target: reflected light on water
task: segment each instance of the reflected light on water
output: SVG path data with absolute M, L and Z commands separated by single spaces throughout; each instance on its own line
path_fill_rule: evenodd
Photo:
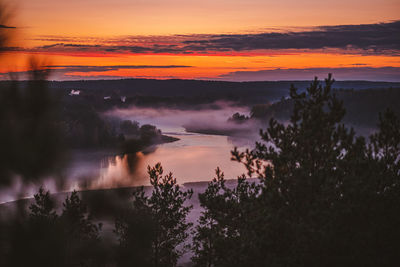
M 168 135 L 181 139 L 178 141 L 164 144 L 153 147 L 142 153 L 106 156 L 101 154 L 84 152 L 75 155 L 75 161 L 65 173 L 62 186 L 58 185 L 56 177 L 49 177 L 43 182 L 44 187 L 52 192 L 66 192 L 74 190 L 90 190 L 149 185 L 149 178 L 147 172 L 147 166 L 153 166 L 160 161 L 166 174 L 172 172 L 178 183 L 182 184 L 187 182 L 210 181 L 214 178 L 216 167 L 220 167 L 225 173 L 226 179 L 233 179 L 246 172 L 244 166 L 230 160 L 233 146 L 228 137 L 224 136 L 176 133 Z M 11 188 L 0 192 L 0 203 L 26 197 L 32 197 L 37 191 L 40 185 L 36 184 L 22 185 L 16 177 Z
M 206 181 L 210 181 L 215 175 L 215 171 L 216 167 L 220 167 L 225 173 L 226 179 L 232 179 L 245 172 L 245 168 L 240 164 L 230 160 L 231 156 L 232 145 L 226 136 L 204 135 L 194 135 L 170 135 L 181 139 L 175 142 L 157 146 L 151 153 L 144 153 L 128 154 L 106 158 L 102 161 L 99 176 L 90 181 L 89 189 L 124 187 L 144 185 L 149 185 L 147 170 L 147 166 L 153 166 L 160 161 L 165 173 L 172 172 L 174 176 L 180 184 L 187 182 Z
M 146 185 L 145 177 L 139 173 L 137 166 L 139 162 L 143 160 L 143 152 L 139 152 L 135 154 L 126 154 L 121 156 L 119 155 L 113 157 L 109 157 L 102 160 L 100 169 L 100 173 L 98 179 L 92 180 L 90 185 L 90 189 L 106 188 L 125 187 L 142 185 Z

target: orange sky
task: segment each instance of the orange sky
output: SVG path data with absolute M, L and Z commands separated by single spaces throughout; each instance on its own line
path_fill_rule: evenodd
M 27 70 L 26 61 L 32 55 L 41 58 L 46 65 L 78 66 L 107 66 L 124 65 L 135 66 L 130 68 L 102 71 L 65 71 L 57 76 L 56 71 L 53 79 L 67 79 L 98 76 L 105 77 L 194 78 L 217 79 L 229 73 L 279 69 L 323 68 L 363 68 L 400 67 L 399 39 L 389 40 L 383 44 L 382 48 L 375 49 L 375 43 L 365 44 L 345 35 L 347 28 L 342 29 L 338 38 L 349 38 L 349 45 L 341 39 L 341 45 L 336 46 L 331 37 L 324 47 L 316 47 L 307 32 L 321 31 L 314 26 L 375 24 L 381 22 L 390 23 L 399 20 L 400 0 L 374 0 L 370 1 L 352 0 L 321 1 L 313 0 L 285 0 L 279 1 L 253 0 L 103 0 L 72 0 L 66 1 L 44 0 L 14 0 L 9 3 L 15 11 L 15 15 L 9 23 L 17 27 L 15 41 L 9 46 L 18 47 L 17 52 L 13 51 L 3 54 L 0 72 Z M 306 32 L 306 36 L 297 35 L 291 39 L 294 47 L 271 47 L 269 43 L 285 41 L 285 35 L 273 40 L 263 37 L 255 42 L 246 35 L 272 32 L 282 33 L 293 32 Z M 219 34 L 241 34 L 234 40 L 222 41 L 217 39 Z M 337 29 L 327 28 L 328 34 L 337 34 Z M 248 47 L 247 42 L 253 42 L 252 46 Z M 302 43 L 309 41 L 310 47 Z M 171 66 L 167 68 L 159 68 L 159 66 Z M 153 66 L 143 68 L 137 66 Z

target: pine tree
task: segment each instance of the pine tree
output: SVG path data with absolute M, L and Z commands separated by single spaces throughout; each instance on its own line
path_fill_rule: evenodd
M 45 192 L 44 187 L 40 187 L 38 193 L 34 195 L 34 198 L 35 202 L 31 204 L 29 208 L 31 212 L 30 215 L 30 219 L 34 221 L 39 221 L 49 223 L 54 223 L 58 218 L 58 216 L 55 210 L 55 204 L 53 199 L 51 199 L 49 190 Z
M 177 261 L 186 249 L 184 242 L 188 237 L 188 231 L 192 224 L 187 222 L 186 218 L 192 207 L 185 205 L 186 200 L 190 199 L 193 193 L 191 190 L 183 192 L 171 172 L 163 177 L 163 168 L 159 162 L 152 168 L 148 166 L 148 172 L 153 190 L 151 196 L 146 196 L 143 187 L 134 193 L 132 214 L 128 214 L 116 221 L 116 227 L 115 231 L 119 237 L 120 245 L 126 249 L 133 250 L 136 244 L 135 239 L 141 239 L 137 232 L 132 229 L 139 224 L 143 226 L 143 222 L 147 222 L 149 226 L 147 236 L 151 238 L 151 250 L 150 261 L 145 264 L 149 266 L 176 266 Z M 128 259 L 133 261 L 136 259 Z
M 249 183 L 244 176 L 238 178 L 238 185 L 232 189 L 226 186 L 223 172 L 218 167 L 216 170 L 216 177 L 209 183 L 206 192 L 199 194 L 200 205 L 204 208 L 200 217 L 194 233 L 193 242 L 193 250 L 195 255 L 192 259 L 196 266 L 238 266 L 251 264 L 246 257 L 239 258 L 238 255 L 249 255 L 253 253 L 248 245 L 254 238 L 253 234 L 255 233 L 251 228 L 253 224 L 254 212 L 258 212 L 253 207 L 261 190 L 260 186 L 253 183 Z
M 399 121 L 393 113 L 388 112 L 380 116 L 379 132 L 371 137 L 368 145 L 364 137 L 356 136 L 354 130 L 346 128 L 341 122 L 346 112 L 332 90 L 333 79 L 329 76 L 323 87 L 316 78 L 305 92 L 300 93 L 292 86 L 289 94 L 294 103 L 294 107 L 290 122 L 283 124 L 272 118 L 266 131 L 261 131 L 262 142 L 256 143 L 255 150 L 240 152 L 235 149 L 232 153 L 233 159 L 244 164 L 250 177 L 260 177 L 260 184 L 246 182 L 245 177 L 239 177 L 237 186 L 232 190 L 224 186 L 223 178 L 214 180 L 199 200 L 205 209 L 195 236 L 195 260 L 199 266 L 389 266 L 398 255 L 395 244 L 400 232 L 395 226 L 400 222 L 399 187 Z M 217 230 L 220 234 L 208 244 L 211 234 Z M 212 252 L 213 261 L 208 261 Z
M 54 200 L 51 198 L 50 193 L 42 188 L 40 188 L 38 193 L 34 195 L 34 201 L 29 207 L 29 216 L 22 216 L 14 219 L 10 219 L 9 225 L 1 225 L 1 231 L 6 231 L 5 240 L 3 241 L 6 245 L 1 247 L 0 263 L 5 264 L 1 266 L 13 266 L 17 267 L 28 266 L 62 266 L 59 260 L 63 258 L 63 246 L 62 231 L 58 224 L 59 217 L 56 213 Z
M 60 219 L 60 224 L 62 225 L 65 242 L 64 257 L 63 261 L 66 266 L 99 266 L 100 262 L 97 260 L 101 259 L 100 250 L 100 238 L 99 234 L 103 225 L 99 224 L 95 224 L 93 220 L 88 212 L 86 204 L 82 202 L 77 192 L 73 191 L 69 197 L 68 195 L 63 204 L 63 210 Z

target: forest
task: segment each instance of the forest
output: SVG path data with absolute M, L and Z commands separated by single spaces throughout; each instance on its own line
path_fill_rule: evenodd
M 190 266 L 392 266 L 398 259 L 400 184 L 400 119 L 393 111 L 387 110 L 379 114 L 378 130 L 368 138 L 357 135 L 353 129 L 345 126 L 342 121 L 346 113 L 343 103 L 332 89 L 333 80 L 330 75 L 322 85 L 316 78 L 305 92 L 300 92 L 294 87 L 290 87 L 290 100 L 294 104 L 288 124 L 282 124 L 272 117 L 266 128 L 260 132 L 262 141 L 256 143 L 254 149 L 244 151 L 232 150 L 232 159 L 245 166 L 248 172 L 237 178 L 235 186 L 227 186 L 223 171 L 217 167 L 215 177 L 198 197 L 203 211 L 194 225 L 186 219 L 193 206 L 186 204 L 194 192 L 180 187 L 172 173 L 164 174 L 161 164 L 147 167 L 152 190 L 141 187 L 128 190 L 129 197 L 122 199 L 109 194 L 94 198 L 85 198 L 85 192 L 73 192 L 67 195 L 61 207 L 56 206 L 52 195 L 42 187 L 35 195 L 34 200 L 26 210 L 27 202 L 20 201 L 13 218 L 2 218 L 1 235 L 1 260 L 3 266 L 150 266 L 176 266 L 179 258 L 184 252 L 191 251 L 192 255 Z M 109 204 L 97 206 L 113 220 L 111 233 L 103 234 L 98 211 L 96 217 L 95 203 Z M 114 201 L 118 201 L 118 209 L 106 209 Z M 129 123 L 125 127 L 136 128 Z

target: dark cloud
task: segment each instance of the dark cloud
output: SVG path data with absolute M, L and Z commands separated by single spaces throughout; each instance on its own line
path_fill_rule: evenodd
M 19 47 L 10 47 L 6 46 L 4 47 L 0 47 L 0 52 L 13 52 L 19 51 L 23 50 Z
M 338 49 L 345 50 L 349 53 L 359 53 L 400 55 L 400 20 L 395 22 L 357 25 L 322 26 L 308 29 L 298 29 L 298 31 L 270 32 L 251 34 L 203 34 L 159 36 L 125 36 L 118 38 L 102 39 L 86 38 L 68 38 L 48 36 L 38 40 L 61 41 L 54 44 L 38 47 L 33 51 L 53 52 L 66 52 L 70 51 L 77 52 L 118 53 L 130 53 L 139 54 L 144 53 L 167 54 L 213 53 L 224 52 L 232 53 L 239 52 L 248 52 L 262 50 L 273 50 L 296 49 L 307 50 Z M 65 42 L 79 42 L 77 44 Z M 100 44 L 87 44 L 87 42 Z
M 267 81 L 290 80 L 310 80 L 316 77 L 326 77 L 328 73 L 333 73 L 335 80 L 356 80 L 377 81 L 400 82 L 400 67 L 380 67 L 376 68 L 363 66 L 366 64 L 352 64 L 356 67 L 322 68 L 286 69 L 271 69 L 255 71 L 236 71 L 224 74 L 217 77 L 204 77 L 199 79 L 214 80 L 237 81 Z M 155 66 L 147 65 L 132 65 L 96 66 L 74 65 L 55 65 L 53 66 L 46 66 L 47 70 L 51 70 L 53 78 L 60 80 L 93 79 L 119 79 L 128 78 L 125 76 L 111 75 L 107 75 L 108 71 L 124 69 L 158 69 L 187 68 L 192 66 L 168 65 Z M 31 71 L 25 71 L 21 72 L 12 72 L 12 74 L 17 75 L 20 79 L 24 79 L 33 73 Z M 0 73 L 0 78 L 4 79 L 8 79 L 10 73 Z M 173 76 L 159 76 L 158 78 L 170 79 L 179 77 Z M 135 76 L 135 78 L 154 78 L 150 76 Z M 83 73 L 97 72 L 88 76 Z
M 137 54 L 150 53 L 163 54 L 161 53 L 169 54 L 173 54 L 184 53 L 185 49 L 180 46 L 175 44 L 167 45 L 153 44 L 145 46 L 131 45 L 97 45 L 75 44 L 58 43 L 54 44 L 37 47 L 30 51 L 51 52 L 82 52 L 105 53 L 130 53 Z
M 0 29 L 14 29 L 17 27 L 2 25 L 0 23 Z
M 365 67 L 348 67 L 346 68 L 317 68 L 295 69 L 277 69 L 254 71 L 239 71 L 233 72 L 219 76 L 219 80 L 236 81 L 262 81 L 273 80 L 271 81 L 280 80 L 312 80 L 315 76 L 320 77 L 326 77 L 328 73 L 332 73 L 336 80 L 358 80 L 377 81 L 400 82 L 400 67 L 383 67 L 379 68 Z
M 47 68 L 53 69 L 57 71 L 61 70 L 67 72 L 102 72 L 118 70 L 123 69 L 159 69 L 182 68 L 189 68 L 192 66 L 180 65 L 121 65 L 99 66 L 77 65 L 54 65 L 50 66 L 47 66 Z
M 121 65 L 99 66 L 77 65 L 53 65 L 49 66 L 45 66 L 44 70 L 48 71 L 60 79 L 73 78 L 82 78 L 87 76 L 81 76 L 72 73 L 88 73 L 92 72 L 105 73 L 105 74 L 109 71 L 115 71 L 123 69 L 163 69 L 186 68 L 190 68 L 193 66 L 181 65 Z M 8 78 L 10 74 L 16 75 L 23 79 L 27 78 L 33 71 L 22 71 L 18 72 L 0 73 L 0 78 Z M 104 79 L 113 78 L 122 78 L 121 76 L 105 75 L 100 74 L 92 77 Z
M 243 34 L 235 35 L 225 35 L 215 36 L 208 40 L 192 40 L 184 41 L 185 44 L 192 44 L 191 49 L 208 50 L 227 50 L 238 51 L 268 49 L 313 49 L 334 48 L 347 49 L 351 48 L 381 52 L 389 50 L 400 50 L 400 21 L 376 24 L 330 26 L 318 27 L 310 31 L 279 33 Z
M 60 43 L 56 43 L 54 44 L 42 46 L 35 48 L 38 50 L 44 50 L 61 49 L 68 49 L 72 48 L 75 50 L 80 50 L 82 51 L 91 49 L 95 48 L 101 48 L 101 46 L 99 45 L 93 45 L 75 44 L 68 44 Z

